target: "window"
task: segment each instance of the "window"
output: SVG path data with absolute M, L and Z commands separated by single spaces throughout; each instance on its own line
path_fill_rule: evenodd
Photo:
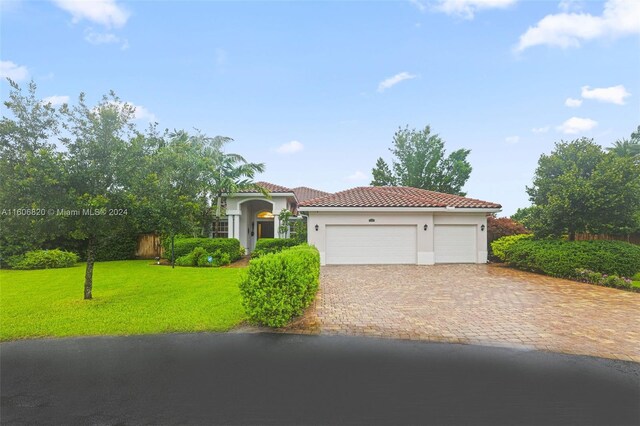
M 213 237 L 216 238 L 227 238 L 228 236 L 228 222 L 225 218 L 225 220 L 219 220 L 217 232 L 216 229 L 216 222 L 214 221 L 212 225 L 213 233 Z

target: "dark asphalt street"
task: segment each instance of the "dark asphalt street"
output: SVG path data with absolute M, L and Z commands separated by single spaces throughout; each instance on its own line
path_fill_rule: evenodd
M 188 425 L 235 424 L 295 424 L 304 425 L 327 424 L 474 424 L 542 425 L 557 424 L 594 425 L 640 425 L 640 365 L 635 363 L 531 351 L 458 345 L 334 336 L 304 336 L 277 334 L 202 334 L 108 337 L 8 342 L 0 345 L 1 424 L 109 425 L 130 424 L 184 424 Z

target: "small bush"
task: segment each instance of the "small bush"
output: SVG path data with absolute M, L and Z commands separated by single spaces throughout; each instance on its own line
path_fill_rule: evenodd
M 630 277 L 640 271 L 640 246 L 618 241 L 575 241 L 519 239 L 501 247 L 503 251 L 503 260 L 510 265 L 517 268 L 559 277 L 574 278 L 577 269 L 586 269 L 603 274 Z M 502 239 L 495 242 L 499 246 Z
M 9 259 L 8 264 L 14 269 L 21 269 L 25 270 L 38 269 L 61 268 L 70 267 L 74 265 L 80 260 L 76 253 L 64 251 L 57 249 L 52 250 L 38 250 L 30 251 L 22 255 L 14 256 Z
M 223 252 L 219 249 L 212 253 L 207 252 L 203 247 L 196 247 L 192 252 L 176 259 L 175 263 L 179 266 L 209 267 L 227 266 L 230 262 L 230 257 L 227 253 Z M 210 257 L 212 261 L 208 261 Z
M 296 240 L 292 239 L 276 238 L 262 238 L 257 240 L 256 245 L 254 249 L 251 254 L 251 258 L 258 258 L 264 255 L 272 253 L 276 253 L 288 248 L 295 246 L 299 244 Z
M 174 244 L 174 255 L 176 259 L 190 254 L 195 248 L 200 247 L 204 249 L 207 253 L 215 253 L 218 249 L 222 253 L 228 254 L 230 261 L 234 261 L 240 258 L 240 244 L 239 240 L 231 238 L 176 238 Z M 170 259 L 171 257 L 171 238 L 163 238 L 164 257 Z
M 280 327 L 286 325 L 292 318 L 301 314 L 314 298 L 318 288 L 319 282 L 320 259 L 318 250 L 313 246 L 301 245 L 275 253 L 270 253 L 251 260 L 249 264 L 248 272 L 243 278 L 240 284 L 240 288 L 243 299 L 243 306 L 252 321 L 271 327 Z
M 494 256 L 498 259 L 503 262 L 505 261 L 505 250 L 510 247 L 517 242 L 521 240 L 529 240 L 533 238 L 533 234 L 520 234 L 516 235 L 502 237 L 496 240 L 491 243 L 491 249 Z

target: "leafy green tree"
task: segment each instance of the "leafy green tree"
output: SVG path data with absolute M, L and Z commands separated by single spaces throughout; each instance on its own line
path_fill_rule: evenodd
M 70 198 L 70 209 L 80 213 L 67 217 L 70 236 L 87 241 L 86 267 L 84 289 L 84 299 L 92 299 L 93 271 L 98 241 L 111 233 L 130 206 L 126 183 L 126 169 L 122 166 L 128 163 L 130 141 L 136 133 L 132 121 L 136 110 L 130 105 L 123 102 L 111 91 L 94 108 L 87 106 L 85 95 L 81 93 L 78 100 L 78 104 L 72 107 L 64 106 L 62 111 L 67 121 L 63 124 L 69 135 L 61 138 L 62 143 L 67 147 L 66 164 L 69 176 L 68 191 Z M 124 214 L 110 215 L 111 209 L 116 209 Z
M 636 215 L 640 201 L 638 166 L 632 159 L 611 154 L 605 154 L 600 146 L 591 139 L 583 138 L 568 142 L 558 142 L 550 155 L 542 155 L 539 159 L 532 186 L 527 191 L 534 206 L 530 213 L 530 228 L 539 236 L 560 236 L 566 233 L 570 240 L 574 240 L 576 232 L 593 232 L 624 233 L 637 227 Z
M 462 188 L 469 178 L 472 168 L 467 160 L 470 150 L 466 149 L 459 149 L 447 156 L 443 140 L 436 134 L 431 134 L 431 127 L 427 126 L 422 130 L 411 130 L 407 127 L 401 128 L 394 134 L 393 145 L 390 150 L 393 155 L 392 171 L 382 159 L 378 159 L 376 166 L 372 172 L 374 179 L 371 184 L 380 186 L 389 185 L 395 185 L 408 186 L 458 195 L 466 195 Z
M 510 218 L 520 223 L 527 228 L 531 228 L 532 218 L 535 215 L 534 210 L 536 209 L 535 205 L 523 208 L 518 208 L 516 212 L 510 216 Z
M 63 225 L 62 218 L 50 213 L 49 209 L 66 204 L 67 192 L 65 188 L 67 176 L 62 153 L 57 152 L 52 140 L 60 132 L 60 112 L 50 105 L 42 102 L 36 95 L 36 84 L 32 81 L 28 86 L 26 95 L 15 81 L 8 80 L 11 88 L 8 99 L 4 103 L 11 117 L 3 116 L 0 122 L 0 199 L 0 262 L 4 265 L 7 258 L 37 248 L 45 241 L 56 236 Z
M 395 179 L 387 163 L 380 157 L 377 161 L 375 166 L 372 171 L 373 179 L 371 183 L 372 186 L 395 186 L 396 184 Z

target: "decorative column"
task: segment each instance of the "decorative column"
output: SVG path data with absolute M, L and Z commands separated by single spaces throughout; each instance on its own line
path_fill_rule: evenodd
M 234 215 L 233 218 L 233 238 L 240 239 L 240 216 L 238 215 Z
M 229 215 L 227 216 L 228 228 L 228 238 L 235 238 L 233 237 L 234 233 L 234 219 L 233 221 L 234 215 Z
M 280 220 L 278 215 L 275 215 L 274 218 L 274 238 L 280 238 L 279 232 Z

